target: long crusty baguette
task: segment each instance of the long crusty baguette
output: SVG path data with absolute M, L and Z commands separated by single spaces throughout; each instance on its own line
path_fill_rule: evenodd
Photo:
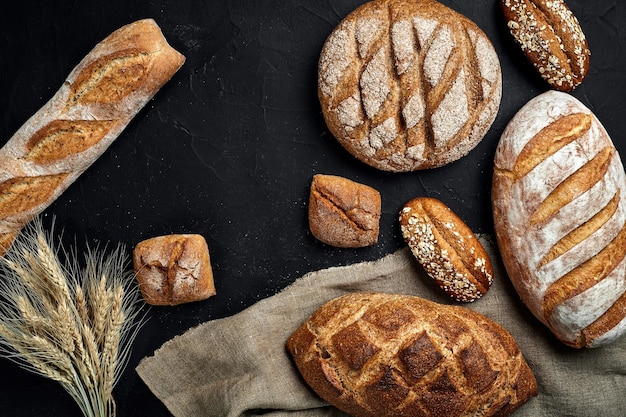
M 323 114 L 328 128 L 346 150 L 361 161 L 384 171 L 409 171 L 439 167 L 457 160 L 471 151 L 485 135 L 495 118 L 500 105 L 502 84 L 500 64 L 497 53 L 485 33 L 471 20 L 437 1 L 431 0 L 372 0 L 355 9 L 335 28 L 326 41 L 320 55 L 318 73 L 318 93 Z
M 378 293 L 352 293 L 332 300 L 321 307 L 291 335 L 287 342 L 287 347 L 304 379 L 319 396 L 354 417 L 445 416 L 503 417 L 509 415 L 538 393 L 536 379 L 513 338 L 503 327 L 475 311 L 457 306 L 439 304 L 414 296 Z
M 58 91 L 43 107 L 27 120 L 0 150 L 0 253 L 4 253 L 24 225 L 45 209 L 98 158 L 119 135 L 129 122 L 184 63 L 185 57 L 168 45 L 154 19 L 143 19 L 127 25 L 117 30 L 95 46 L 73 70 Z
M 626 177 L 621 160 L 609 136 L 597 118 L 579 101 L 566 93 L 551 91 L 532 99 L 515 116 L 504 131 L 496 152 L 492 195 L 496 236 L 505 266 L 512 282 L 529 309 L 565 343 L 579 348 L 599 346 L 616 340 L 626 329 Z

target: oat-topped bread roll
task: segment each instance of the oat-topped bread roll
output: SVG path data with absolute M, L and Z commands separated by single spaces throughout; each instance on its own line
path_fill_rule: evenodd
M 400 230 L 411 251 L 427 273 L 445 293 L 457 301 L 466 302 L 473 302 L 488 292 L 493 280 L 493 268 L 488 254 L 473 232 L 462 219 L 440 200 L 427 197 L 418 197 L 406 202 L 399 215 Z
M 414 296 L 377 293 L 353 293 L 331 300 L 316 311 L 287 341 L 287 347 L 305 381 L 324 400 L 355 417 L 444 416 L 507 416 L 537 394 L 536 380 L 512 336 L 500 325 L 475 311 L 458 306 L 442 305 Z
M 323 114 L 330 131 L 349 152 L 362 161 L 381 170 L 399 172 L 438 167 L 456 160 L 470 152 L 486 134 L 498 112 L 502 85 L 499 59 L 489 39 L 473 21 L 434 0 L 373 0 L 354 10 L 333 31 L 324 44 L 319 61 L 318 78 L 318 92 Z
M 579 101 L 567 93 L 549 91 L 531 100 L 512 119 L 503 133 L 496 152 L 492 194 L 495 228 L 498 244 L 508 275 L 526 305 L 564 343 L 578 348 L 600 346 L 616 340 L 626 329 L 626 177 L 621 160 L 609 136 L 595 115 Z
M 134 22 L 117 30 L 95 46 L 73 70 L 55 95 L 16 132 L 0 150 L 0 253 L 4 253 L 22 227 L 35 216 L 44 210 L 100 156 L 140 110 L 183 64 L 185 58 L 168 44 L 156 23 L 149 19 Z
M 588 73 L 591 53 L 589 49 L 585 35 L 577 19 L 563 0 L 500 0 L 502 10 L 511 34 L 520 47 L 522 51 L 541 77 L 554 89 L 567 92 L 573 90 L 582 83 Z

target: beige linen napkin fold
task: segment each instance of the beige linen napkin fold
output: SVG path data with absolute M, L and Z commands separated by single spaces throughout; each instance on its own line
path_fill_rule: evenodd
M 375 291 L 416 295 L 442 303 L 452 303 L 425 275 L 406 247 L 377 261 L 326 269 L 306 274 L 280 293 L 260 301 L 236 315 L 204 323 L 165 343 L 153 356 L 144 358 L 137 367 L 137 372 L 150 389 L 176 417 L 232 417 L 262 415 L 276 417 L 297 417 L 346 416 L 322 401 L 304 384 L 285 349 L 285 342 L 292 332 L 315 310 L 328 300 L 348 292 Z M 496 247 L 487 235 L 480 238 L 494 263 L 495 277 L 491 290 L 481 299 L 465 306 L 480 312 L 503 325 L 515 338 L 536 376 L 540 393 L 516 412 L 515 416 L 549 417 L 562 416 L 590 417 L 626 415 L 626 340 L 622 339 L 613 345 L 593 350 L 576 350 L 559 343 L 521 304 L 500 263 Z

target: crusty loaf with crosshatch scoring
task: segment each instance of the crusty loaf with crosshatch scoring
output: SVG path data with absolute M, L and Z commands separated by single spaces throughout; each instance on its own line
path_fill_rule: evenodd
M 512 119 L 503 133 L 495 154 L 492 196 L 494 222 L 498 244 L 508 275 L 526 305 L 564 343 L 578 348 L 600 346 L 614 341 L 626 331 L 626 175 L 619 155 L 608 134 L 595 115 L 576 98 L 564 92 L 548 91 L 529 101 Z
M 537 394 L 536 380 L 512 336 L 500 325 L 473 310 L 458 306 L 438 304 L 416 296 L 379 293 L 352 293 L 331 300 L 321 307 L 293 333 L 287 342 L 287 347 L 306 383 L 324 400 L 355 417 L 400 417 L 483 416 L 498 417 L 507 416 Z
M 43 107 L 27 120 L 0 150 L 0 253 L 4 253 L 24 225 L 44 210 L 98 158 L 119 135 L 131 120 L 184 63 L 185 58 L 168 44 L 156 22 L 150 18 L 131 23 L 118 29 L 95 46 L 72 71 L 58 91 Z

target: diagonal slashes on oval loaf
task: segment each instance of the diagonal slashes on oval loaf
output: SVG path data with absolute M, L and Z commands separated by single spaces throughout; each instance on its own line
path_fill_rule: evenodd
M 495 231 L 502 259 L 512 283 L 527 307 L 541 321 L 565 344 L 578 348 L 602 346 L 613 342 L 626 332 L 626 185 L 626 175 L 620 156 L 609 135 L 595 115 L 581 102 L 567 93 L 551 90 L 529 101 L 511 120 L 502 134 L 494 159 L 494 175 L 492 185 L 492 201 Z
M 327 126 L 343 147 L 360 160 L 381 170 L 403 172 L 438 167 L 454 161 L 469 153 L 486 134 L 498 112 L 502 85 L 499 59 L 489 39 L 473 21 L 435 1 L 375 0 L 362 5 L 347 16 L 328 37 L 321 52 L 318 71 L 318 94 Z

